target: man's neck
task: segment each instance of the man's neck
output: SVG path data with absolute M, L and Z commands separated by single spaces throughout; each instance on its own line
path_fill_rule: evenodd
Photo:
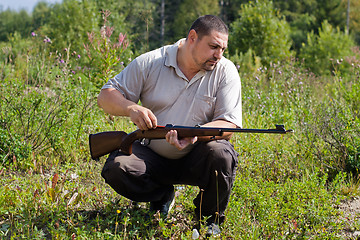
M 188 48 L 186 41 L 185 41 L 179 44 L 177 55 L 176 61 L 177 59 L 177 64 L 182 73 L 184 74 L 189 81 L 201 70 L 193 66 L 197 65 L 195 64 L 193 59 L 192 59 L 190 51 Z

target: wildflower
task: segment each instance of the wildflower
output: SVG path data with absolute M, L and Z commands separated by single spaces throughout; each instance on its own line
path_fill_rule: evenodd
M 48 37 L 46 35 L 43 41 L 45 43 L 52 43 L 51 39 Z
M 66 52 L 69 50 L 66 48 L 63 50 Z
M 240 69 L 240 65 L 238 65 L 235 67 L 239 70 Z
M 35 37 L 37 35 L 35 34 L 37 33 L 33 32 L 32 31 L 31 36 Z
M 114 28 L 112 27 L 106 26 L 105 29 L 105 36 L 108 38 L 110 38 L 113 32 Z
M 79 60 L 81 57 L 81 55 L 78 54 L 77 57 Z
M 118 40 L 118 44 L 121 45 L 125 39 L 126 35 L 125 33 L 125 35 L 121 33 L 120 32 Z
M 119 210 L 115 211 L 118 213 L 116 214 L 120 214 L 121 211 Z
M 94 32 L 90 32 L 92 33 L 87 33 L 89 41 L 91 42 L 89 43 L 93 43 L 95 33 L 94 35 Z

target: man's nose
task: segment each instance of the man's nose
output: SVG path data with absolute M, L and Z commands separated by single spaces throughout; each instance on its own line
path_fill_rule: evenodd
M 216 49 L 216 50 L 214 54 L 214 57 L 218 58 L 216 59 L 221 59 L 221 58 L 223 54 L 223 49 L 220 48 Z

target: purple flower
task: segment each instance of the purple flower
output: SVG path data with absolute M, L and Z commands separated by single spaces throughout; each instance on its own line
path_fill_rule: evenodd
M 78 54 L 77 57 L 79 60 L 81 57 L 81 55 Z
M 64 63 L 66 62 L 62 59 L 61 58 L 60 63 Z
M 33 32 L 32 31 L 31 36 L 35 37 L 37 35 L 35 34 L 37 33 Z
M 51 43 L 51 39 L 46 36 L 43 41 L 45 43 Z

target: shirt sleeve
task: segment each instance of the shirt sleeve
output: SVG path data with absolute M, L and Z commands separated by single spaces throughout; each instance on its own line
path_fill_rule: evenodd
M 213 120 L 218 120 L 222 119 L 233 123 L 239 127 L 242 127 L 242 110 L 241 87 L 241 81 L 237 70 L 233 63 L 226 65 L 216 96 L 216 100 Z
M 139 101 L 144 81 L 144 72 L 142 68 L 139 64 L 137 59 L 135 59 L 123 70 L 113 78 L 110 78 L 106 84 L 101 88 L 104 89 L 111 88 L 115 88 L 123 94 L 125 98 L 136 103 Z

